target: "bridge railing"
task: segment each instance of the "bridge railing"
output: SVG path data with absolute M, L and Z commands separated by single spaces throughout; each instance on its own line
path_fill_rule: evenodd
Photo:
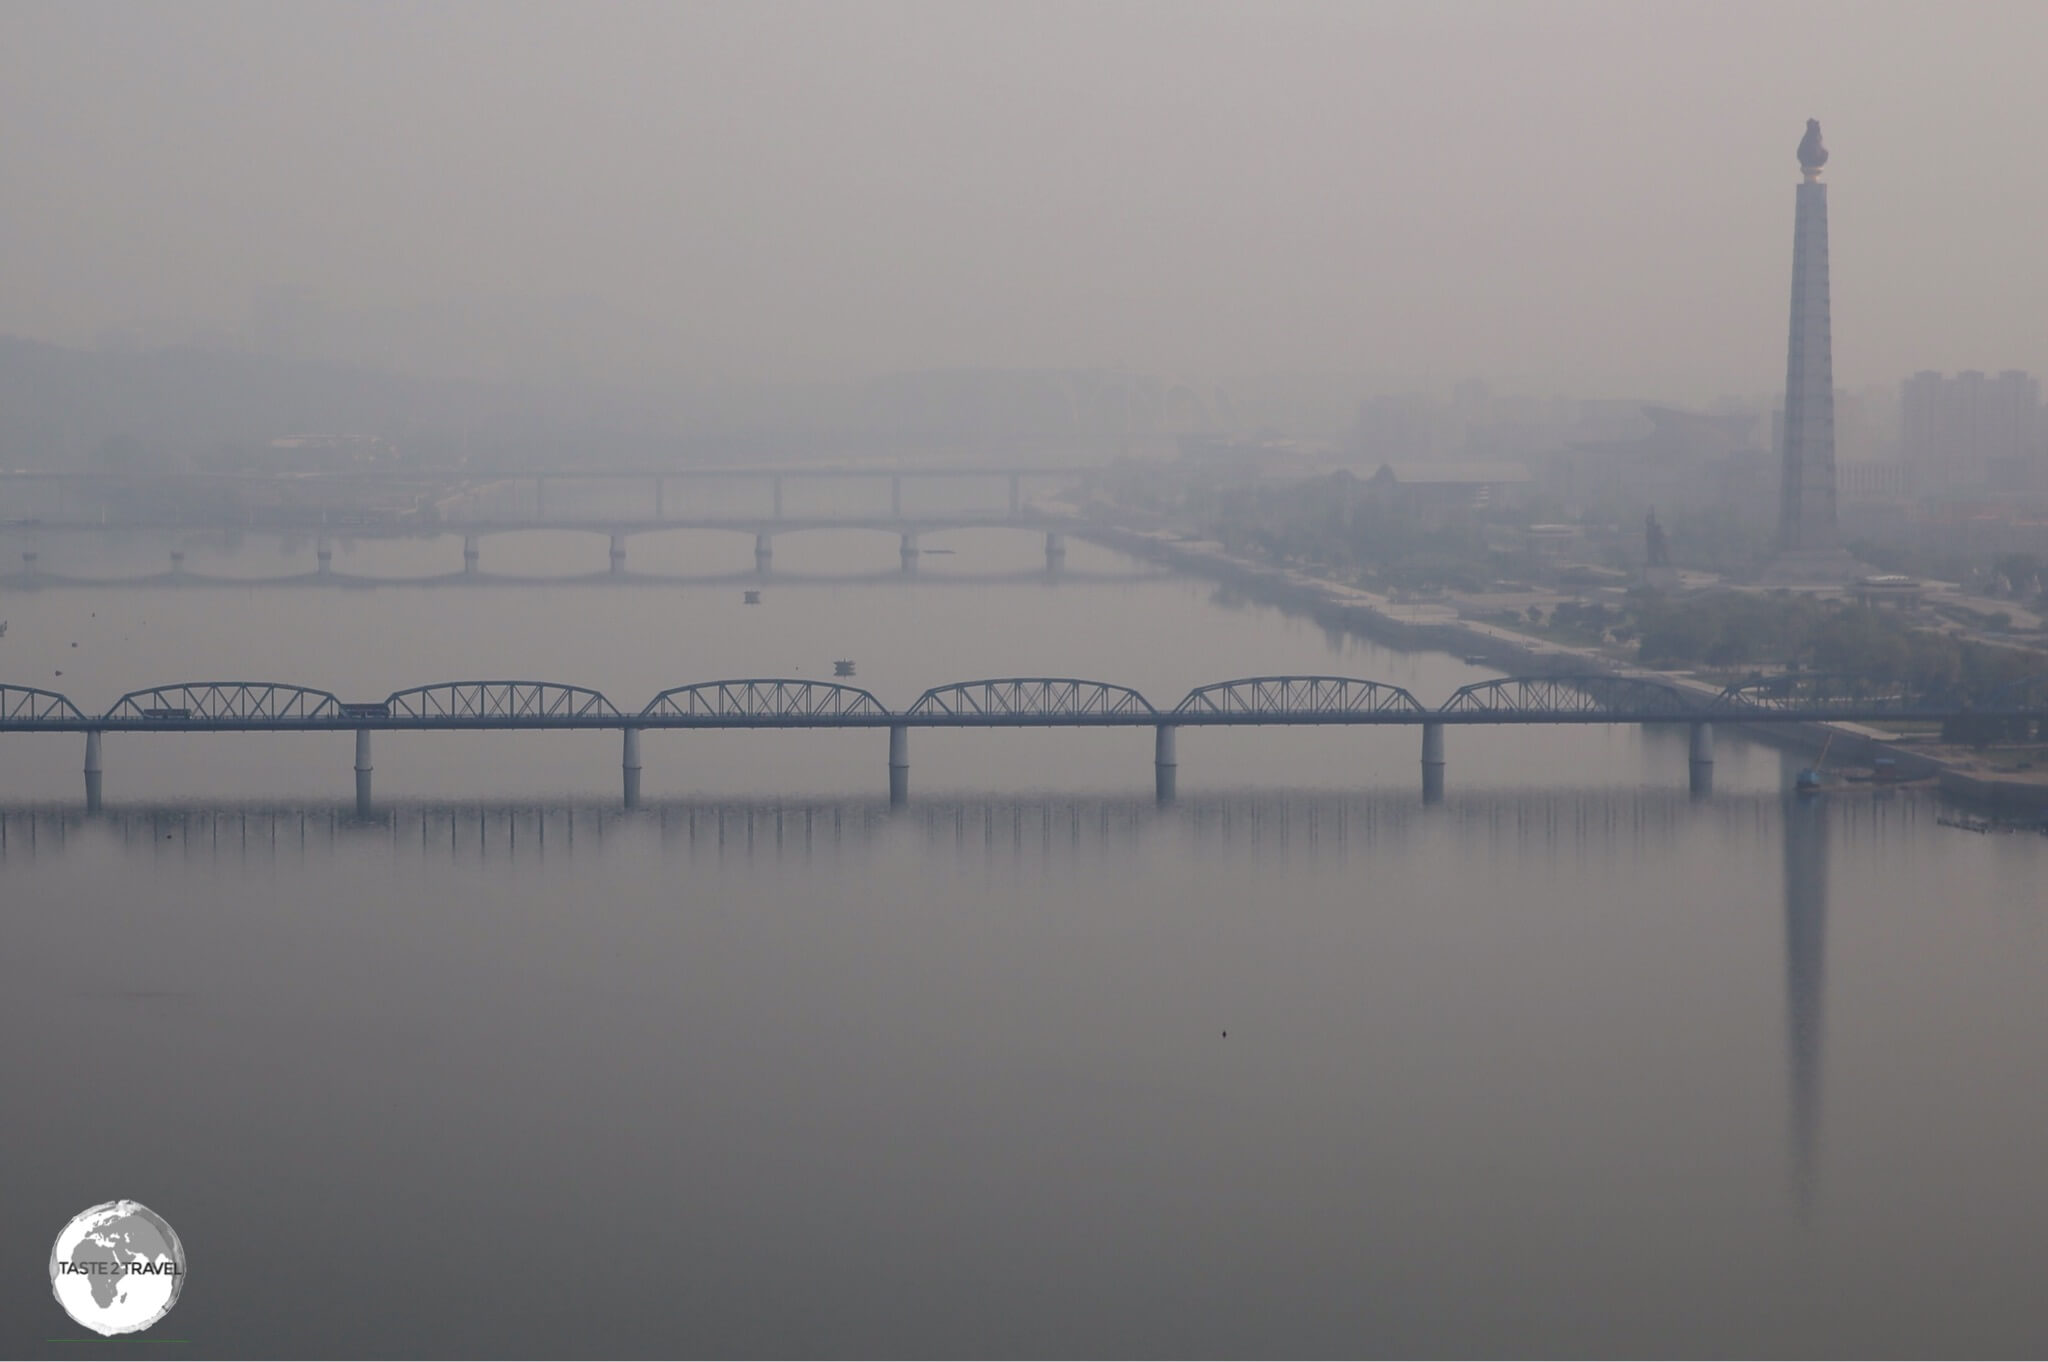
M 926 690 L 904 713 L 904 717 L 931 718 L 989 719 L 1023 722 L 1061 718 L 1115 719 L 1157 715 L 1158 711 L 1138 691 L 1113 684 L 1073 678 L 1007 678 L 955 683 Z
M 1705 705 L 1670 684 L 1633 677 L 1590 674 L 1584 675 L 1499 678 L 1467 685 L 1453 694 L 1437 711 L 1449 715 L 1491 715 L 1503 718 L 1594 717 L 1608 714 L 1638 718 L 1649 717 L 1698 718 Z
M 640 711 L 642 717 L 685 718 L 741 723 L 761 723 L 888 718 L 890 711 L 870 691 L 825 681 L 778 678 L 724 680 L 691 684 L 662 691 Z
M 1263 676 L 1214 683 L 1192 689 L 1171 712 L 1178 716 L 1229 715 L 1278 719 L 1393 714 L 1425 714 L 1427 709 L 1404 688 L 1368 680 L 1335 676 Z
M 83 720 L 85 716 L 65 695 L 37 688 L 0 684 L 0 722 L 35 723 Z
M 619 710 L 601 692 L 578 686 L 532 681 L 468 681 L 439 683 L 392 693 L 385 702 L 389 717 L 416 720 L 465 720 L 597 719 L 621 717 Z
M 331 718 L 338 714 L 341 702 L 331 692 L 281 683 L 219 681 L 182 683 L 145 688 L 121 696 L 102 718 L 119 721 L 266 722 L 286 723 Z

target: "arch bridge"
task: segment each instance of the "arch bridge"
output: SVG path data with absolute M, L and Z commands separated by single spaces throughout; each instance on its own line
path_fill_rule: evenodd
M 1952 693 L 1929 693 L 1890 683 L 1804 673 L 1733 684 L 1718 693 L 1650 678 L 1591 674 L 1501 677 L 1462 687 L 1433 709 L 1400 686 L 1361 678 L 1323 675 L 1263 675 L 1199 685 L 1166 710 L 1130 686 L 1079 678 L 1010 676 L 930 687 L 899 712 L 862 687 L 801 678 L 738 678 L 665 688 L 639 708 L 623 708 L 596 689 L 564 683 L 524 680 L 452 681 L 394 691 L 381 700 L 350 702 L 327 690 L 275 682 L 221 681 L 179 683 L 129 691 L 100 714 L 87 713 L 62 694 L 34 687 L 0 685 L 0 732 L 84 732 L 89 807 L 99 807 L 101 736 L 107 732 L 353 731 L 359 805 L 368 806 L 372 771 L 370 737 L 373 730 L 620 729 L 628 803 L 637 803 L 641 733 L 648 729 L 769 728 L 888 728 L 891 796 L 907 798 L 910 728 L 1149 727 L 1155 730 L 1155 775 L 1159 798 L 1172 798 L 1177 770 L 1176 734 L 1181 727 L 1396 724 L 1420 726 L 1425 798 L 1441 796 L 1447 725 L 1688 723 L 1694 789 L 1711 789 L 1713 723 L 1942 720 L 1968 715 L 2048 724 L 2048 675 L 2023 678 L 1967 701 Z

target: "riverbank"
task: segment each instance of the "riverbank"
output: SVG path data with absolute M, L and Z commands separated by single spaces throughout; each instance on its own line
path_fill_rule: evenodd
M 1595 650 L 1535 638 L 1496 624 L 1464 618 L 1454 605 L 1406 603 L 1297 569 L 1259 563 L 1233 554 L 1217 541 L 1187 538 L 1177 532 L 1097 523 L 1076 533 L 1088 541 L 1140 559 L 1213 580 L 1254 600 L 1312 619 L 1324 627 L 1400 648 L 1442 651 L 1519 675 L 1595 674 L 1653 679 L 1705 697 L 1718 693 L 1719 686 L 1685 674 L 1629 665 Z M 1746 738 L 1788 750 L 1817 753 L 1825 750 L 1864 766 L 1889 756 L 1903 779 L 1936 779 L 1943 793 L 1974 803 L 2034 811 L 2048 809 L 2048 775 L 1992 773 L 1981 760 L 1946 751 L 1938 755 L 1901 741 L 1898 734 L 1863 724 L 1805 724 L 1736 725 Z

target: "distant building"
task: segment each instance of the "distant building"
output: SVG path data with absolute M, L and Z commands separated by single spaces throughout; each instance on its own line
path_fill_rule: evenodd
M 1369 493 L 1430 524 L 1440 524 L 1492 508 L 1518 507 L 1526 503 L 1534 481 L 1528 469 L 1521 464 L 1433 461 L 1385 463 L 1365 482 Z
M 1733 506 L 1746 515 L 1767 515 L 1775 506 L 1776 479 L 1767 454 L 1754 444 L 1756 414 L 1742 411 L 1692 412 L 1651 404 L 1638 406 L 1640 430 L 1623 438 L 1580 442 L 1547 452 L 1533 459 L 1545 495 L 1577 513 L 1637 517 L 1650 507 Z
M 1583 549 L 1585 541 L 1582 527 L 1570 524 L 1536 524 L 1528 527 L 1524 535 L 1527 551 L 1540 559 L 1556 559 Z
M 1915 607 L 1921 603 L 1923 588 L 1919 580 L 1901 574 L 1873 574 L 1858 578 L 1854 584 L 1854 593 L 1859 603 L 1868 606 L 1888 604 L 1901 609 Z
M 274 470 L 308 472 L 367 471 L 397 462 L 398 451 L 390 442 L 378 436 L 361 434 L 297 434 L 272 439 L 267 446 L 264 463 Z
M 1177 439 L 1180 461 L 1189 471 L 1236 479 L 1308 476 L 1329 453 L 1328 449 L 1301 441 L 1282 439 L 1236 439 L 1225 437 L 1186 435 Z
M 2022 491 L 2039 489 L 2044 433 L 2039 381 L 2023 371 L 2006 370 L 1993 377 L 1972 369 L 1950 377 L 1923 370 L 1900 383 L 1900 407 L 1903 459 L 1916 490 L 1933 494 L 1964 491 Z
M 1840 498 L 1843 504 L 1891 504 L 1903 501 L 1908 494 L 1906 471 L 1904 464 L 1885 462 L 1844 463 L 1837 465 L 1837 479 Z
M 950 457 L 1028 459 L 1048 454 L 1065 461 L 1077 454 L 1158 457 L 1169 455 L 1177 435 L 1220 433 L 1226 394 L 1157 376 L 1106 370 L 947 369 L 886 373 L 864 384 L 857 426 L 900 451 L 943 451 Z

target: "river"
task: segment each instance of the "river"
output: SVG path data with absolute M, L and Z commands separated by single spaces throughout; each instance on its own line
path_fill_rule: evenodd
M 1 1071 L 10 1157 L 0 1229 L 0 1353 L 38 1356 L 78 1333 L 50 1299 L 44 1263 L 59 1227 L 86 1205 L 132 1196 L 174 1224 L 191 1256 L 187 1290 L 164 1323 L 104 1355 L 1991 1353 L 2038 1350 L 2047 1324 L 2032 1257 L 2048 1205 L 2036 1138 L 2048 1126 L 2047 839 L 1948 828 L 1924 792 L 1787 797 L 1790 757 L 1722 733 L 1712 797 L 1688 798 L 1683 730 L 1454 728 L 1443 804 L 1421 803 L 1416 730 L 1185 730 L 1177 804 L 1154 806 L 1149 731 L 913 732 L 910 806 L 888 808 L 883 733 L 649 733 L 642 809 L 621 810 L 615 733 L 377 735 L 377 817 L 354 819 L 348 735 L 110 735 L 104 815 L 84 815 L 77 737 L 0 737 Z M 894 536 L 827 532 L 782 536 L 758 607 L 732 586 L 70 588 L 0 594 L 0 680 L 61 690 L 89 711 L 145 684 L 243 678 L 304 683 L 359 700 L 434 681 L 512 677 L 589 685 L 634 708 L 668 685 L 742 675 L 829 677 L 836 658 L 892 707 L 941 682 L 1011 675 L 1088 676 L 1170 703 L 1195 684 L 1258 673 L 1340 673 L 1404 685 L 1427 705 L 1489 672 L 1441 654 L 1396 652 L 1072 542 L 1068 581 L 1038 582 L 1039 536 L 981 531 L 927 536 L 917 582 L 881 581 L 898 559 Z M 539 533 L 486 539 L 486 565 L 539 574 L 601 569 L 604 539 Z M 634 568 L 709 573 L 751 565 L 746 537 L 678 533 L 633 540 Z M 459 567 L 459 539 L 339 545 L 336 570 L 392 577 Z M 250 538 L 187 563 L 252 576 L 311 569 L 311 547 Z M 107 574 L 163 563 L 162 544 L 98 547 Z M 48 570 L 86 571 L 82 538 L 43 550 Z

